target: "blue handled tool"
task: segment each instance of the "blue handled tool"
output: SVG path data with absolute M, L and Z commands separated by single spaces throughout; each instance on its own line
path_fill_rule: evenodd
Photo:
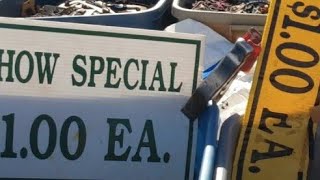
M 205 111 L 200 115 L 198 123 L 198 137 L 197 141 L 198 141 L 196 157 L 195 166 L 195 176 L 200 180 L 208 180 L 213 178 L 215 157 L 217 145 L 217 132 L 219 124 L 219 109 L 217 105 L 211 101 L 210 101 Z
M 231 178 L 231 174 L 233 161 L 236 147 L 241 126 L 241 119 L 240 115 L 236 114 L 235 114 L 231 116 L 223 123 L 223 124 L 221 128 L 218 145 L 216 164 L 215 176 L 214 180 L 227 180 Z

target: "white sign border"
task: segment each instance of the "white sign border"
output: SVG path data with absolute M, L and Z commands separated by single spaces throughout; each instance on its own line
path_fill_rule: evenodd
M 96 27 L 105 27 L 113 32 L 101 31 L 101 28 L 96 28 L 100 30 L 84 29 L 75 29 L 69 28 L 70 26 L 74 28 L 79 27 L 93 27 L 93 25 L 76 24 L 70 23 L 53 22 L 33 20 L 26 20 L 22 19 L 18 20 L 14 18 L 0 18 L 0 29 L 4 29 L 23 30 L 32 31 L 47 32 L 56 33 L 71 34 L 91 36 L 109 37 L 116 38 L 131 39 L 140 40 L 155 41 L 175 43 L 190 44 L 196 46 L 196 51 L 194 72 L 192 89 L 192 93 L 196 90 L 199 77 L 201 54 L 203 50 L 201 47 L 203 38 L 199 39 L 198 38 L 190 39 L 179 38 L 171 36 L 170 37 L 160 36 L 165 34 L 156 35 L 157 33 L 156 31 L 152 31 L 155 33 L 149 33 L 155 35 L 144 35 L 140 33 L 144 31 L 147 32 L 153 32 L 149 30 L 140 30 L 140 32 L 135 34 L 116 32 L 113 31 L 121 28 L 117 27 L 99 26 Z M 188 145 L 186 162 L 185 173 L 185 179 L 190 179 L 190 173 L 194 171 L 190 169 L 192 161 L 192 153 L 196 148 L 192 149 L 193 140 L 197 138 L 194 137 L 194 126 L 198 124 L 189 119 L 189 130 Z M 133 33 L 138 32 L 138 29 L 122 28 L 124 30 L 128 30 L 125 32 L 133 31 Z M 64 26 L 64 28 L 60 27 L 52 27 L 52 25 L 60 26 L 58 25 Z M 5 179 L 9 179 L 7 178 L 0 178 L 0 180 Z M 22 178 L 25 179 L 35 179 L 33 178 Z M 188 34 L 189 37 L 195 37 Z M 67 28 L 66 25 L 71 25 Z M 12 178 L 15 179 L 21 179 L 19 178 Z M 30 21 L 30 24 L 26 23 Z M 55 180 L 54 178 L 49 180 Z

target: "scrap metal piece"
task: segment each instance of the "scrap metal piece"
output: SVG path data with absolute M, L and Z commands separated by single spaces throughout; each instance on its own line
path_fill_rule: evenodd
M 45 13 L 49 15 L 56 14 L 57 14 L 63 10 L 63 8 L 60 8 L 56 6 L 48 5 L 44 5 L 43 8 L 42 8 Z
M 133 10 L 138 11 L 145 10 L 146 8 L 142 6 L 129 4 L 113 4 L 110 8 L 116 11 L 122 11 Z
M 94 5 L 101 7 L 103 7 L 103 6 L 105 3 L 101 1 L 94 1 Z
M 59 8 L 67 8 L 66 3 L 61 3 L 63 4 L 58 5 Z
M 220 62 L 217 66 L 211 73 L 199 86 L 182 109 L 181 111 L 191 120 L 195 120 L 204 111 L 207 106 L 208 101 L 212 99 L 212 100 L 216 101 L 220 99 L 229 85 L 236 76 L 242 66 L 248 57 L 250 56 L 254 49 L 243 38 L 239 38 L 236 42 L 234 47 Z
M 217 11 L 222 11 L 236 13 L 251 13 L 262 14 L 266 14 L 268 13 L 269 5 L 269 0 L 199 0 L 192 4 L 192 9 L 198 10 Z
M 140 11 L 142 10 L 146 10 L 147 8 L 143 6 L 138 5 L 126 4 L 113 4 L 111 7 L 111 9 L 118 11 L 133 10 Z
M 70 13 L 71 16 L 78 15 L 83 15 L 87 12 L 86 11 L 85 9 L 76 9 L 78 10 L 71 12 L 73 13 Z
M 243 10 L 245 6 L 245 3 L 242 3 L 238 5 L 230 6 L 230 8 L 228 9 L 230 12 L 239 13 L 244 13 L 244 10 Z
M 111 14 L 125 12 L 135 12 L 144 10 L 148 9 L 148 6 L 144 4 L 132 4 L 126 0 L 114 0 L 110 1 L 98 0 L 68 0 L 56 6 L 49 5 L 45 5 L 37 10 L 37 12 L 32 12 L 25 16 L 41 17 L 50 16 L 61 16 L 70 15 L 68 16 L 82 15 L 87 16 L 105 14 Z M 35 0 L 28 0 L 29 4 L 30 2 Z
M 87 11 L 86 9 L 84 15 L 87 16 L 93 15 L 96 11 L 97 10 L 92 9 L 88 9 Z
M 38 10 L 38 13 L 33 16 L 36 17 L 49 16 L 53 16 L 58 15 L 62 13 L 67 13 L 65 12 L 69 10 L 67 9 L 62 8 L 55 6 L 50 5 L 46 5 L 44 6 Z
M 75 11 L 77 11 L 76 7 L 71 7 L 64 9 L 57 15 L 69 15 L 73 13 Z
M 21 16 L 24 17 L 30 16 L 36 14 L 35 4 L 35 0 L 25 0 L 23 4 L 22 3 L 22 7 Z
M 129 9 L 135 9 L 136 11 L 140 11 L 148 9 L 147 8 L 147 7 L 139 5 L 128 4 L 124 6 L 128 7 L 126 8 Z
M 109 7 L 108 7 L 106 3 L 101 1 L 95 1 L 94 4 L 95 5 L 101 8 L 102 8 L 104 13 L 110 13 L 114 14 L 116 12 L 114 11 Z
M 225 11 L 232 5 L 228 3 L 227 0 L 201 0 L 196 2 L 195 2 L 192 9 L 200 10 L 204 10 L 219 11 Z
M 103 13 L 103 9 L 99 7 L 92 4 L 90 4 L 85 1 L 77 1 L 85 7 L 90 8 L 100 13 L 101 15 Z

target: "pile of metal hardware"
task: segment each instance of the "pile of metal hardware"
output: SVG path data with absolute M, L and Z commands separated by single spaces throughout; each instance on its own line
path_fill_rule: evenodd
M 268 13 L 269 5 L 269 1 L 267 0 L 248 0 L 244 1 L 234 0 L 197 0 L 196 2 L 192 4 L 192 9 L 196 10 L 217 11 L 222 11 L 234 13 L 247 13 L 262 14 L 266 14 Z
M 68 0 L 63 3 L 59 5 L 55 6 L 51 5 L 44 5 L 43 7 L 37 8 L 36 13 L 29 16 L 35 17 L 58 16 L 76 16 L 80 15 L 89 16 L 91 15 L 110 14 L 128 12 L 133 12 L 142 11 L 148 9 L 148 5 L 132 3 L 127 0 L 111 0 L 107 1 L 97 0 Z

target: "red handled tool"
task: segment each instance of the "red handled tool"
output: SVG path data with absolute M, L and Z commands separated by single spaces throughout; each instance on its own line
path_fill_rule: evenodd
M 254 28 L 250 28 L 248 32 L 243 35 L 242 38 L 244 38 L 246 42 L 252 46 L 254 50 L 253 51 L 251 55 L 247 58 L 245 62 L 242 66 L 240 70 L 244 72 L 249 72 L 255 62 L 261 51 L 261 40 L 262 36 L 260 32 L 259 32 L 255 29 Z

